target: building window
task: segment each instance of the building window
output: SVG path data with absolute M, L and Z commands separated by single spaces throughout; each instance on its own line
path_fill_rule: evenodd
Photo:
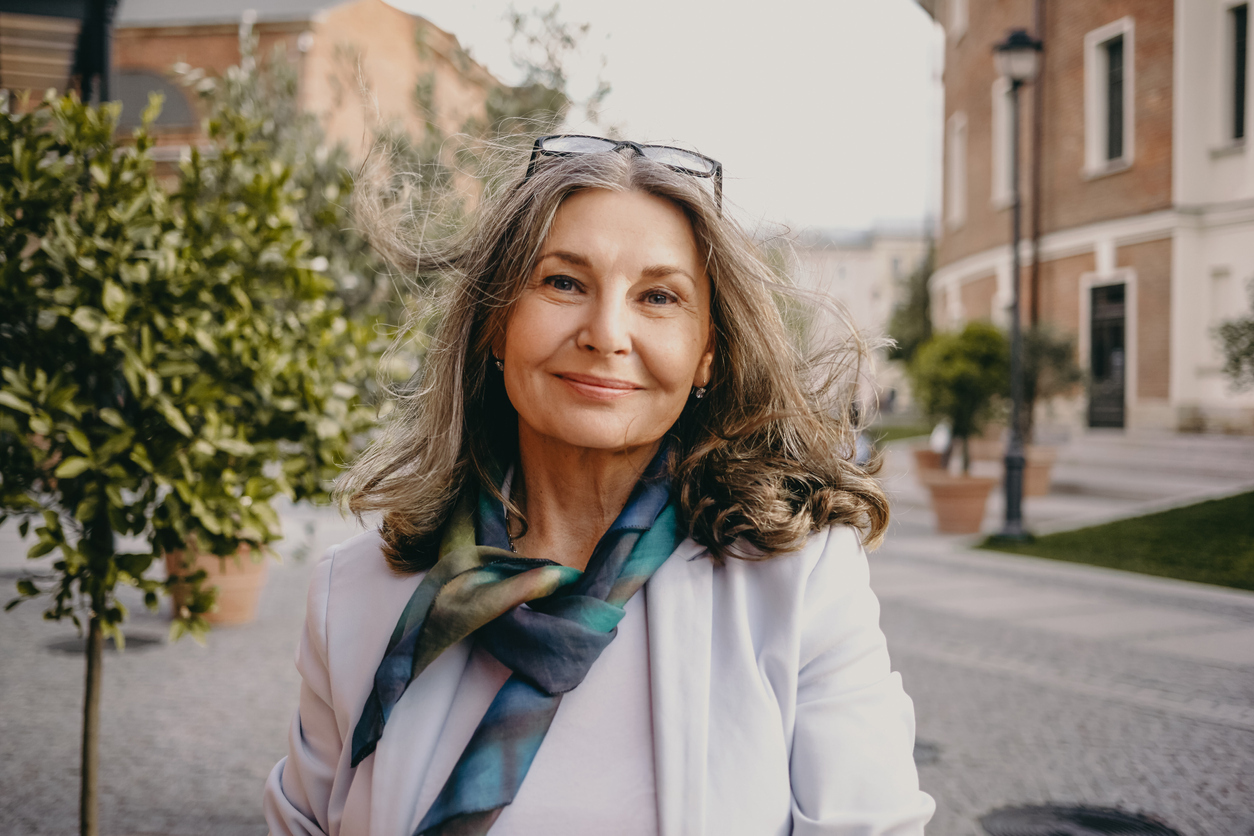
M 967 119 L 965 113 L 960 111 L 952 114 L 947 123 L 946 152 L 946 217 L 948 225 L 952 230 L 963 226 L 966 217 L 967 195 Z
M 1248 31 L 1249 3 L 1243 3 L 1229 8 L 1228 16 L 1231 35 L 1230 39 L 1232 60 L 1230 65 L 1231 91 L 1231 125 L 1230 138 L 1235 141 L 1243 140 L 1246 135 L 1248 48 Z
M 1123 169 L 1132 163 L 1134 144 L 1134 30 L 1132 18 L 1126 17 L 1088 33 L 1085 38 L 1086 114 L 1086 173 L 1093 176 Z
M 1123 100 L 1124 78 L 1124 36 L 1117 36 L 1102 45 L 1106 60 L 1105 87 L 1106 143 L 1105 157 L 1106 161 L 1117 160 L 1123 157 Z
M 1013 109 L 1010 97 L 1010 82 L 1004 77 L 999 77 L 994 82 L 992 88 L 992 110 L 991 199 L 995 208 L 1001 209 L 1009 206 L 1012 200 L 1011 163 L 1013 128 L 1012 121 Z

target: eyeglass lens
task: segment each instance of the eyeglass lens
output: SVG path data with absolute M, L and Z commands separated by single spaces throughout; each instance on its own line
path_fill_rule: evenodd
M 653 146 L 647 145 L 642 147 L 646 157 L 656 162 L 676 168 L 680 168 L 698 174 L 708 175 L 713 172 L 714 166 L 710 161 L 696 154 L 680 149 L 664 146 Z
M 639 147 L 647 158 L 658 163 L 699 175 L 708 176 L 714 172 L 715 167 L 713 163 L 700 155 L 682 149 L 665 146 L 644 145 Z M 577 135 L 561 135 L 544 138 L 541 148 L 545 152 L 559 154 L 577 154 L 600 153 L 621 147 L 620 143 L 603 138 Z
M 567 154 L 599 153 L 614 149 L 619 144 L 610 140 L 594 137 L 574 135 L 564 135 L 545 138 L 541 147 L 545 151 L 552 153 Z

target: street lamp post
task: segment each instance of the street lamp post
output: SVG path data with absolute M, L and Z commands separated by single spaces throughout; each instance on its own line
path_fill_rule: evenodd
M 1005 41 L 996 45 L 994 51 L 997 70 L 1010 81 L 1011 119 L 1010 175 L 1012 191 L 1012 299 L 1010 311 L 1011 327 L 1011 396 L 1012 404 L 1009 442 L 1004 461 L 1005 519 L 1000 538 L 1022 541 L 1029 536 L 1023 525 L 1022 510 L 1023 482 L 1025 462 L 1024 440 L 1022 436 L 1022 415 L 1024 392 L 1020 289 L 1021 283 L 1020 249 L 1021 225 L 1021 200 L 1019 162 L 1019 92 L 1021 87 L 1032 80 L 1037 72 L 1042 43 L 1020 28 L 1009 32 Z

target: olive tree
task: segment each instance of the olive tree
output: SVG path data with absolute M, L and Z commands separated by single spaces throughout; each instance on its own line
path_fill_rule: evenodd
M 1009 386 L 1009 346 L 1005 335 L 990 323 L 972 321 L 960 332 L 947 332 L 935 334 L 918 348 L 909 367 L 914 396 L 923 412 L 930 417 L 949 420 L 954 442 L 961 442 L 963 472 L 968 473 L 970 465 L 969 438 L 978 433 L 988 419 L 999 397 L 1006 394 Z M 952 450 L 953 443 L 945 453 L 946 465 Z
M 310 267 L 308 238 L 297 222 L 290 166 L 269 157 L 255 141 L 256 121 L 242 114 L 222 114 L 209 126 L 212 151 L 181 163 L 170 192 L 160 186 L 146 130 L 160 103 L 149 104 L 144 126 L 127 143 L 115 140 L 117 105 L 93 107 L 68 97 L 47 99 L 27 114 L 0 114 L 0 450 L 0 521 L 14 517 L 38 538 L 28 556 L 53 560 L 46 572 L 19 580 L 17 600 L 47 595 L 46 619 L 69 619 L 87 631 L 81 796 L 82 833 L 95 834 L 102 648 L 107 636 L 121 646 L 126 609 L 117 594 L 120 587 L 138 587 L 150 609 L 168 584 L 151 571 L 165 552 L 184 548 L 225 557 L 247 543 L 256 553 L 281 535 L 271 500 L 282 494 L 294 501 L 324 497 L 337 468 L 351 453 L 352 440 L 373 417 L 356 384 L 374 371 L 368 326 L 345 318 L 330 280 Z M 214 596 L 197 588 L 173 620 L 172 635 L 203 635 Z M 119 536 L 143 545 L 119 550 Z

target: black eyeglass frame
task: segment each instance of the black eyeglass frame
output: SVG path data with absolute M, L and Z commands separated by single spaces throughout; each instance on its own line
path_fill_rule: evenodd
M 667 145 L 643 144 L 628 140 L 615 140 L 590 135 L 570 134 L 557 134 L 537 137 L 534 143 L 530 159 L 523 182 L 531 178 L 541 156 L 569 157 L 595 153 L 616 152 L 628 147 L 641 156 L 681 173 L 696 177 L 713 179 L 714 193 L 717 207 L 721 213 L 723 167 L 719 161 L 691 150 Z M 645 153 L 645 148 L 657 148 L 680 152 L 703 160 L 711 164 L 711 171 L 705 172 L 654 160 Z M 613 145 L 597 151 L 560 151 L 543 148 L 546 141 L 559 138 L 589 139 Z

